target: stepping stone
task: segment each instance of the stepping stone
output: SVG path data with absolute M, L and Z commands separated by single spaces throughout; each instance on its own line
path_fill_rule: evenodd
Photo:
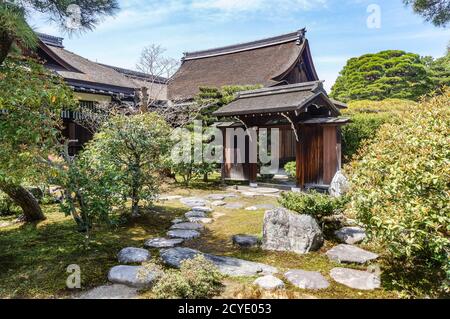
M 276 194 L 280 192 L 280 190 L 279 189 L 271 188 L 267 188 L 261 187 L 263 188 L 259 188 L 255 189 L 255 191 L 261 194 Z
M 203 207 L 204 206 L 200 207 L 194 207 L 193 206 L 192 211 L 196 212 L 211 213 L 213 210 L 212 209 L 208 207 Z
M 180 201 L 183 204 L 190 207 L 201 207 L 206 206 L 208 202 L 205 200 L 201 198 L 194 197 L 190 197 L 188 198 L 181 198 Z
M 166 238 L 153 238 L 155 239 L 150 239 L 145 242 L 143 246 L 150 248 L 172 248 L 184 242 L 184 239 L 180 238 L 174 238 L 170 239 Z
M 188 240 L 200 237 L 201 234 L 197 231 L 193 230 L 171 230 L 167 232 L 167 236 L 171 238 L 179 238 L 183 239 Z
M 147 288 L 151 286 L 157 278 L 159 274 L 149 271 L 145 267 L 141 266 L 129 266 L 119 265 L 111 268 L 108 274 L 108 280 L 113 283 L 125 285 L 130 287 L 141 288 Z
M 283 289 L 285 286 L 284 282 L 278 278 L 272 275 L 267 275 L 256 279 L 253 283 L 253 284 L 260 287 L 261 288 L 266 290 L 270 290 Z
M 203 218 L 195 217 L 191 217 L 187 220 L 191 223 L 208 224 L 210 224 L 214 221 L 213 220 L 212 218 Z
M 170 230 L 196 230 L 198 231 L 203 230 L 204 226 L 198 223 L 186 222 L 183 223 L 175 224 L 171 226 Z
M 128 247 L 123 249 L 118 253 L 118 259 L 119 263 L 123 264 L 127 264 L 142 263 L 147 261 L 151 259 L 150 251 L 140 248 Z
M 259 209 L 255 206 L 251 206 L 244 209 L 247 211 L 256 211 Z
M 341 263 L 351 263 L 364 264 L 379 257 L 378 255 L 373 253 L 351 245 L 341 244 L 329 250 L 326 254 L 330 260 Z
M 162 201 L 169 201 L 182 199 L 184 197 L 177 195 L 166 195 L 168 196 L 163 196 L 159 197 L 159 200 Z
M 205 254 L 193 249 L 187 248 L 177 247 L 160 251 L 160 255 L 164 263 L 172 267 L 178 268 L 181 266 L 181 262 L 185 260 L 191 259 L 200 254 L 215 265 L 222 274 L 230 276 L 254 276 L 260 274 L 264 275 L 277 273 L 279 271 L 274 267 L 260 263 L 252 262 L 236 258 L 219 256 L 209 254 Z
M 214 201 L 210 204 L 213 206 L 222 206 L 226 205 L 226 202 L 221 200 L 217 200 L 219 201 Z
M 230 203 L 224 206 L 223 207 L 223 208 L 228 209 L 234 210 L 241 209 L 245 206 L 241 203 Z
M 314 290 L 325 289 L 329 287 L 329 283 L 322 274 L 318 272 L 299 270 L 291 270 L 285 273 L 286 279 L 295 286 L 302 289 L 309 289 Z
M 171 224 L 176 224 L 180 223 L 185 222 L 185 220 L 181 218 L 177 218 L 171 221 L 173 223 Z
M 238 246 L 242 248 L 249 248 L 258 246 L 259 239 L 255 236 L 243 235 L 238 234 L 240 235 L 234 235 L 232 238 L 232 240 L 233 244 Z
M 335 232 L 336 237 L 343 243 L 352 245 L 353 244 L 357 244 L 363 241 L 366 237 L 366 235 L 365 230 L 359 227 L 345 227 Z
M 230 198 L 235 198 L 240 197 L 236 194 L 232 193 L 227 193 L 229 194 L 222 194 L 222 195 L 225 199 Z
M 354 289 L 365 290 L 372 290 L 380 288 L 381 283 L 380 276 L 376 274 L 363 271 L 356 270 L 344 268 L 335 268 L 331 270 L 330 275 L 335 281 L 346 286 Z
M 88 300 L 95 299 L 134 299 L 138 298 L 138 289 L 119 284 L 113 284 L 111 285 L 106 285 L 97 287 L 83 293 L 74 298 L 77 299 L 90 299 Z
M 205 198 L 212 200 L 217 201 L 221 201 L 226 198 L 225 197 L 225 196 L 221 194 L 212 194 L 210 195 L 209 195 Z
M 242 196 L 246 197 L 250 197 L 250 198 L 259 196 L 263 196 L 262 194 L 254 192 L 244 191 L 240 193 L 243 195 Z
M 206 213 L 198 211 L 191 211 L 185 214 L 186 219 L 187 218 L 196 217 L 200 218 L 204 218 L 206 217 Z

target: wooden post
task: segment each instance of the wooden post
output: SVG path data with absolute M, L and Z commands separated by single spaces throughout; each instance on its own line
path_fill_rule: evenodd
M 302 142 L 302 135 L 301 127 L 299 126 L 297 127 L 297 131 L 299 134 L 299 139 L 296 143 L 296 176 L 297 186 L 301 189 L 305 188 L 304 187 L 304 153 L 303 155 L 304 150 L 304 146 Z

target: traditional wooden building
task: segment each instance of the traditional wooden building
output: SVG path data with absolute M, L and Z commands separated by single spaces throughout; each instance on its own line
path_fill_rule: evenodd
M 63 43 L 63 38 L 42 34 L 38 34 L 39 44 L 37 52 L 39 57 L 45 61 L 45 67 L 61 76 L 64 80 L 74 91 L 75 98 L 78 99 L 82 107 L 93 107 L 95 103 L 106 103 L 117 102 L 129 104 L 130 107 L 134 107 L 136 90 L 144 87 L 148 88 L 153 99 L 158 100 L 167 100 L 167 79 L 158 77 L 154 77 L 143 73 L 107 65 L 91 61 L 65 49 Z M 92 133 L 76 123 L 75 117 L 80 115 L 72 112 L 63 112 L 62 116 L 64 121 L 65 127 L 63 133 L 66 138 L 78 141 L 70 145 L 70 153 L 76 153 L 86 142 L 92 138 Z
M 280 167 L 290 161 L 297 161 L 297 185 L 302 188 L 326 188 L 341 166 L 341 140 L 340 127 L 348 121 L 339 117 L 341 108 L 346 108 L 345 104 L 330 99 L 324 89 L 315 69 L 308 41 L 305 35 L 306 29 L 296 32 L 256 41 L 198 52 L 186 53 L 182 61 L 181 67 L 171 80 L 168 87 L 168 98 L 175 101 L 189 101 L 199 92 L 200 87 L 220 87 L 228 85 L 263 85 L 263 89 L 241 92 L 233 102 L 214 113 L 218 117 L 227 120 L 218 124 L 226 136 L 228 128 L 278 128 L 280 133 Z M 224 154 L 225 162 L 222 172 L 224 179 L 257 182 L 258 164 L 249 161 L 249 140 L 247 136 L 245 150 L 238 150 L 236 142 L 231 141 L 231 145 L 224 144 Z M 246 158 L 244 163 L 238 163 L 236 153 L 245 152 Z M 227 135 L 224 140 L 232 140 Z

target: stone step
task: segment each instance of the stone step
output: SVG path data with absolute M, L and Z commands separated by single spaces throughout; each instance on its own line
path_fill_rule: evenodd
M 345 244 L 341 244 L 335 247 L 326 252 L 326 254 L 330 260 L 341 263 L 349 263 L 364 264 L 368 262 L 376 259 L 379 257 L 378 255 L 355 246 Z

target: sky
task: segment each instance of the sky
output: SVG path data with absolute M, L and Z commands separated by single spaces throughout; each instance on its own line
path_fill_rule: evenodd
M 165 55 L 180 60 L 184 52 L 196 51 L 250 41 L 295 31 L 306 27 L 315 66 L 321 80 L 325 80 L 325 89 L 330 89 L 349 58 L 390 49 L 398 49 L 426 56 L 438 57 L 443 56 L 450 41 L 450 28 L 437 28 L 412 12 L 411 7 L 405 7 L 400 0 L 231 0 L 119 0 L 120 9 L 114 17 L 107 17 L 92 31 L 70 36 L 64 33 L 59 26 L 52 23 L 44 16 L 34 13 L 28 16 L 28 21 L 36 31 L 63 37 L 65 48 L 93 61 L 131 69 L 135 69 L 141 52 L 145 46 L 156 44 L 166 49 Z

